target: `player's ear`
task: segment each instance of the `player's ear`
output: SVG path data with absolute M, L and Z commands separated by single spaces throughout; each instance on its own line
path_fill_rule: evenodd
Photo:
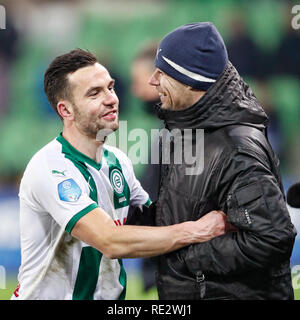
M 73 109 L 71 103 L 65 100 L 62 100 L 57 103 L 57 111 L 61 118 L 65 120 L 74 120 L 74 114 Z

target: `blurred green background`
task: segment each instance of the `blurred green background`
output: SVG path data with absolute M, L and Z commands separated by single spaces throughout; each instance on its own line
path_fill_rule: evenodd
M 162 126 L 154 114 L 145 107 L 145 101 L 133 93 L 132 86 L 132 65 L 136 56 L 147 43 L 159 41 L 164 35 L 182 24 L 200 21 L 212 21 L 218 28 L 226 43 L 230 59 L 243 77 L 251 86 L 270 117 L 270 136 L 271 142 L 280 159 L 284 185 L 285 189 L 300 178 L 300 110 L 299 106 L 300 84 L 300 30 L 294 30 L 291 26 L 291 21 L 294 16 L 291 11 L 297 1 L 264 0 L 260 1 L 222 0 L 120 0 L 68 1 L 22 0 L 0 1 L 6 10 L 6 30 L 0 30 L 0 230 L 4 234 L 0 238 L 0 265 L 5 267 L 7 274 L 7 290 L 0 289 L 0 299 L 8 298 L 11 294 L 11 287 L 15 286 L 17 269 L 19 262 L 19 245 L 8 246 L 5 239 L 9 236 L 18 238 L 18 234 L 12 234 L 2 221 L 8 221 L 13 216 L 1 210 L 7 200 L 16 199 L 19 182 L 25 168 L 32 155 L 44 145 L 58 135 L 62 127 L 61 122 L 49 105 L 43 91 L 43 74 L 54 57 L 78 47 L 94 52 L 116 80 L 116 90 L 120 99 L 120 119 L 128 121 L 128 131 L 135 128 L 142 128 L 148 130 Z M 155 288 L 144 293 L 140 271 L 141 264 L 134 266 L 130 265 L 129 279 L 132 284 L 128 290 L 128 299 L 157 299 Z M 134 168 L 138 178 L 142 179 L 146 165 L 136 164 Z M 293 263 L 298 264 L 298 252 L 294 251 Z M 13 208 L 17 210 L 16 203 Z

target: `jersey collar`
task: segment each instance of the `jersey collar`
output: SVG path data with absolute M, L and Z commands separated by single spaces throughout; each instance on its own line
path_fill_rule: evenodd
M 60 133 L 58 137 L 56 139 L 62 146 L 62 151 L 63 153 L 68 155 L 78 161 L 88 164 L 93 167 L 97 170 L 100 170 L 102 166 L 102 159 L 99 164 L 94 160 L 82 153 L 73 147 L 62 135 L 62 133 Z

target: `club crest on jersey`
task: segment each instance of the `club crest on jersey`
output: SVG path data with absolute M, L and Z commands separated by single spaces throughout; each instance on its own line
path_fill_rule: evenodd
M 76 202 L 80 197 L 82 193 L 82 191 L 81 189 L 76 182 L 72 179 L 67 179 L 58 184 L 58 192 L 60 200 L 68 202 Z
M 113 169 L 110 174 L 110 178 L 111 184 L 116 192 L 116 193 L 121 194 L 123 193 L 124 189 L 124 178 L 122 172 L 119 172 L 121 171 L 117 169 Z

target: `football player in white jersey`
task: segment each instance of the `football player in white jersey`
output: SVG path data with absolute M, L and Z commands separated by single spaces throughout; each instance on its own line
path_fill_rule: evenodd
M 193 243 L 202 242 L 223 234 L 226 228 L 225 214 L 219 211 L 212 211 L 197 221 L 183 223 L 165 227 L 160 227 L 125 225 L 129 204 L 136 206 L 150 204 L 149 197 L 135 177 L 131 163 L 125 154 L 116 148 L 110 147 L 97 139 L 97 133 L 103 129 L 118 130 L 118 99 L 114 90 L 114 81 L 105 67 L 99 63 L 94 55 L 79 48 L 54 59 L 45 73 L 44 86 L 48 100 L 63 121 L 63 130 L 61 134 L 35 154 L 27 166 L 21 182 L 19 195 L 20 201 L 21 262 L 18 278 L 19 284 L 11 299 L 26 299 L 85 300 L 92 299 L 124 299 L 126 290 L 126 275 L 121 258 L 149 257 L 166 253 Z

